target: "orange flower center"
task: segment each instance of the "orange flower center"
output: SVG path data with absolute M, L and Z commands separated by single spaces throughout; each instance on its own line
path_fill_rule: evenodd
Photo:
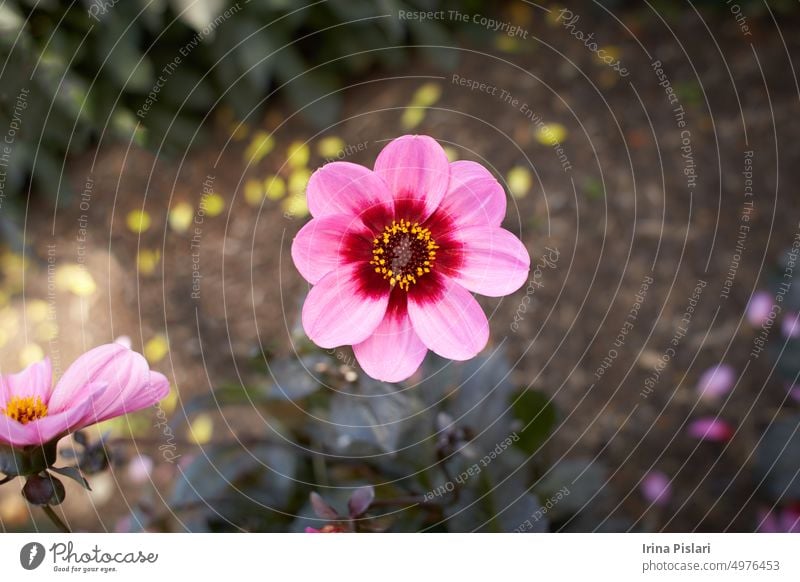
M 43 418 L 47 415 L 48 409 L 40 397 L 23 397 L 15 396 L 10 399 L 5 407 L 2 411 L 6 416 L 23 424 Z
M 384 231 L 373 240 L 373 257 L 369 264 L 374 266 L 375 272 L 382 275 L 384 279 L 388 280 L 392 288 L 396 285 L 407 292 L 411 284 L 415 284 L 418 278 L 430 272 L 436 259 L 436 251 L 439 247 L 432 238 L 430 230 L 412 222 L 401 219 L 384 228 Z

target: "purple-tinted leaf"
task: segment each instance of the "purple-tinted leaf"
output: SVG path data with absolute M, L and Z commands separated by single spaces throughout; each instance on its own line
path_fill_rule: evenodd
M 336 520 L 340 518 L 336 510 L 326 502 L 324 500 L 320 495 L 313 491 L 310 495 L 310 500 L 315 513 L 319 518 L 327 520 Z
M 350 516 L 354 518 L 361 516 L 368 510 L 375 496 L 375 492 L 373 487 L 369 485 L 356 489 L 348 501 L 348 508 Z

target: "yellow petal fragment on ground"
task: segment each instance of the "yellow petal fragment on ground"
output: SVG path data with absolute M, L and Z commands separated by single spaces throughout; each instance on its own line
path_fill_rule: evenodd
M 507 173 L 507 183 L 512 196 L 515 198 L 522 198 L 526 196 L 530 190 L 532 185 L 532 176 L 530 171 L 528 168 L 521 166 L 515 166 Z
M 31 299 L 26 302 L 25 307 L 26 316 L 31 322 L 38 323 L 43 321 L 46 319 L 48 312 L 48 305 L 44 300 L 38 299 Z
M 424 107 L 430 107 L 438 101 L 442 93 L 442 89 L 440 84 L 432 81 L 423 84 L 416 90 L 412 97 L 411 104 L 414 105 Z
M 175 409 L 177 405 L 178 401 L 178 394 L 177 390 L 173 386 L 168 394 L 158 405 L 166 414 L 171 414 Z
M 182 201 L 173 206 L 169 213 L 168 220 L 170 227 L 175 231 L 179 233 L 185 233 L 191 225 L 194 215 L 194 209 L 188 202 Z
M 252 206 L 259 207 L 264 198 L 264 186 L 261 181 L 253 179 L 249 179 L 245 182 L 244 189 L 244 196 L 246 203 Z
M 22 348 L 19 355 L 20 366 L 24 368 L 36 362 L 41 361 L 44 357 L 44 353 L 41 347 L 37 344 L 33 343 L 29 343 Z
M 130 231 L 138 234 L 147 231 L 151 224 L 151 217 L 146 211 L 138 210 L 133 210 L 128 213 L 126 219 L 126 223 Z
M 245 161 L 249 163 L 258 163 L 268 154 L 273 150 L 275 145 L 274 140 L 268 132 L 262 130 L 255 133 L 250 143 L 245 151 Z
M 221 214 L 225 208 L 225 201 L 223 197 L 216 193 L 212 193 L 203 196 L 200 205 L 206 215 L 210 217 L 215 217 Z
M 161 251 L 157 249 L 153 250 L 143 249 L 137 253 L 137 268 L 139 272 L 145 275 L 150 275 L 154 273 L 160 261 L 161 255 Z
M 277 200 L 283 198 L 286 193 L 286 183 L 280 176 L 272 175 L 265 178 L 264 185 L 266 193 L 266 197 L 271 200 Z
M 326 159 L 338 157 L 340 153 L 345 149 L 346 145 L 342 139 L 336 136 L 326 136 L 319 141 L 317 145 L 317 152 L 319 156 Z
M 307 167 L 310 157 L 310 149 L 308 145 L 301 141 L 293 141 L 287 149 L 287 163 L 290 168 L 295 169 Z
M 285 212 L 289 215 L 302 218 L 308 216 L 309 212 L 305 195 L 301 194 L 293 194 L 283 200 L 282 206 Z
M 416 128 L 424 119 L 426 115 L 426 110 L 424 107 L 414 106 L 410 106 L 405 109 L 401 118 L 401 124 L 405 130 L 410 130 Z
M 536 139 L 541 145 L 554 146 L 563 143 L 568 134 L 567 130 L 563 125 L 556 123 L 540 125 L 536 131 Z
M 144 346 L 143 353 L 149 363 L 154 364 L 162 360 L 169 352 L 169 345 L 165 337 L 159 334 L 147 341 Z
M 444 146 L 444 150 L 449 161 L 452 162 L 459 160 L 459 155 L 456 149 L 450 146 Z
M 213 420 L 208 414 L 201 414 L 196 417 L 190 425 L 187 437 L 195 443 L 199 445 L 205 444 L 209 442 L 213 435 Z
M 56 287 L 60 290 L 69 292 L 82 297 L 92 295 L 96 290 L 96 284 L 92 276 L 83 266 L 76 264 L 68 264 L 57 268 L 55 278 Z
M 288 190 L 291 195 L 299 195 L 304 194 L 306 187 L 312 173 L 307 169 L 303 168 L 294 171 L 290 174 L 288 184 Z
M 46 342 L 54 340 L 58 335 L 59 329 L 57 324 L 53 321 L 45 321 L 40 323 L 36 326 L 35 333 L 36 339 L 39 341 Z

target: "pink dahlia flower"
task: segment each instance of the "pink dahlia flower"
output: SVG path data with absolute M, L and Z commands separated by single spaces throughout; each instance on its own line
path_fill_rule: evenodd
M 418 369 L 428 349 L 447 359 L 470 360 L 485 347 L 490 332 L 487 319 L 472 293 L 495 297 L 505 296 L 519 289 L 528 278 L 530 255 L 517 237 L 500 227 L 506 208 L 505 191 L 486 168 L 472 161 L 449 162 L 442 147 L 431 137 L 407 135 L 393 140 L 379 153 L 373 170 L 348 162 L 331 162 L 314 173 L 307 187 L 308 206 L 313 219 L 300 230 L 292 245 L 292 258 L 301 275 L 313 285 L 303 306 L 302 319 L 304 329 L 313 342 L 326 349 L 351 344 L 358 362 L 367 374 L 382 381 L 396 382 L 408 378 Z
M 0 443 L 14 447 L 41 446 L 86 426 L 149 407 L 165 397 L 169 390 L 169 382 L 162 374 L 151 371 L 143 357 L 120 344 L 114 343 L 97 347 L 82 355 L 70 366 L 53 388 L 51 364 L 48 358 L 30 365 L 21 373 L 0 376 Z

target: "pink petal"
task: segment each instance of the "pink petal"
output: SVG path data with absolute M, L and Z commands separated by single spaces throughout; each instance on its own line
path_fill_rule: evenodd
M 530 265 L 530 258 L 526 249 L 519 239 L 511 233 L 501 228 L 476 226 L 458 230 L 455 238 L 461 242 L 463 261 L 461 265 L 452 272 L 448 270 L 447 274 L 468 290 L 485 296 L 498 297 L 510 294 L 519 289 L 527 281 Z
M 773 299 L 769 292 L 763 291 L 757 291 L 751 298 L 746 310 L 747 318 L 751 325 L 755 327 L 760 327 L 769 319 L 773 305 Z
M 5 409 L 8 401 L 15 396 L 22 397 L 38 397 L 47 404 L 52 385 L 52 369 L 50 359 L 45 357 L 43 360 L 31 364 L 22 371 L 15 374 L 4 375 L 0 377 L 0 383 L 2 387 L 0 391 L 0 409 Z
M 478 163 L 470 161 L 457 161 L 450 164 L 450 179 L 449 186 L 439 207 L 439 211 L 445 214 L 455 226 L 461 227 L 472 226 L 478 226 L 499 227 L 505 217 L 506 209 L 506 199 L 505 192 L 502 186 L 487 169 Z
M 103 394 L 106 388 L 105 384 L 100 383 L 92 385 L 88 398 L 76 403 L 75 406 L 55 414 L 48 413 L 46 417 L 24 424 L 20 423 L 4 415 L 0 415 L 0 441 L 19 447 L 33 445 L 41 445 L 81 427 L 81 422 L 93 405 L 94 401 Z
M 113 343 L 97 347 L 79 357 L 67 370 L 54 389 L 49 405 L 54 413 L 74 406 L 88 397 L 91 385 L 100 382 L 106 383 L 109 387 L 95 403 L 84 421 L 84 425 L 129 413 L 152 405 L 166 396 L 169 391 L 169 383 L 163 375 L 150 371 L 147 363 L 143 356 L 117 343 Z
M 781 327 L 782 329 L 782 334 L 787 338 L 795 338 L 800 337 L 800 314 L 793 312 L 789 312 L 783 318 Z
M 408 378 L 418 369 L 425 356 L 427 349 L 415 332 L 407 314 L 403 312 L 392 311 L 387 313 L 375 331 L 364 341 L 353 346 L 356 358 L 366 374 L 373 378 L 387 382 L 399 382 Z
M 736 379 L 736 373 L 731 365 L 722 364 L 709 368 L 700 378 L 696 388 L 700 396 L 707 399 L 720 398 L 729 392 L 735 383 Z
M 697 439 L 715 442 L 726 442 L 732 438 L 734 431 L 726 421 L 711 417 L 705 417 L 694 420 L 690 423 L 687 431 L 690 436 Z
M 294 263 L 299 272 L 308 282 L 315 284 L 324 276 L 345 262 L 347 254 L 353 251 L 352 247 L 355 234 L 348 230 L 355 228 L 363 228 L 361 221 L 351 215 L 338 214 L 312 219 L 298 233 L 293 242 L 291 252 Z M 369 259 L 372 245 L 368 240 L 365 252 Z
M 437 354 L 445 358 L 456 360 L 467 360 L 478 354 L 486 345 L 489 335 L 488 321 L 480 306 L 471 294 L 462 286 L 446 277 L 439 276 L 442 290 L 434 296 L 425 296 L 419 297 L 414 294 L 409 294 L 408 313 L 415 331 L 426 346 Z
M 320 347 L 329 348 L 355 344 L 365 340 L 379 325 L 386 311 L 389 297 L 388 287 L 382 292 L 370 292 L 364 289 L 360 271 L 370 267 L 366 264 L 345 266 L 329 273 L 318 282 L 310 291 L 303 306 L 302 315 L 303 326 L 310 339 Z
M 779 519 L 781 526 L 781 531 L 788 533 L 800 533 L 800 512 L 792 508 L 786 508 L 779 514 Z
M 423 202 L 425 210 L 424 215 L 418 218 L 422 221 L 437 208 L 442 200 L 448 187 L 450 168 L 446 154 L 441 146 L 431 137 L 407 135 L 395 139 L 385 146 L 378 156 L 375 163 L 375 173 L 384 180 L 395 200 L 413 200 Z
M 650 503 L 661 506 L 668 504 L 671 497 L 671 489 L 670 478 L 664 473 L 660 471 L 651 471 L 645 477 L 642 482 L 641 487 L 642 493 L 645 499 Z
M 392 197 L 384 181 L 368 168 L 349 162 L 336 161 L 325 165 L 312 175 L 307 186 L 307 202 L 311 215 L 318 218 L 336 214 L 346 214 L 352 216 L 357 216 L 366 209 L 379 205 L 392 207 Z

